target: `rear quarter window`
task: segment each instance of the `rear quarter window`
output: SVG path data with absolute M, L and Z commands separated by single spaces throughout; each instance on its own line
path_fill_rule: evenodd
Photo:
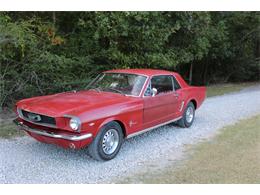
M 181 89 L 181 86 L 180 85 L 174 76 L 173 75 L 174 88 L 176 92 L 178 89 Z

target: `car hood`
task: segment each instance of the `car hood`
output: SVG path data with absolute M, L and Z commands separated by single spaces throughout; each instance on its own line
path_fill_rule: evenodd
M 109 106 L 127 101 L 132 98 L 130 97 L 119 94 L 107 92 L 98 92 L 90 90 L 90 91 L 68 92 L 52 95 L 36 97 L 23 100 L 17 103 L 17 107 L 31 112 L 37 113 L 54 117 L 63 116 L 64 114 L 79 115 L 83 112 L 89 110 L 102 107 Z

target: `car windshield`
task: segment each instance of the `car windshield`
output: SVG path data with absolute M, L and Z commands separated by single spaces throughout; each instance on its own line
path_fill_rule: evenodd
M 89 91 L 91 89 L 99 91 L 107 91 L 115 93 L 119 93 L 125 95 L 139 96 L 141 92 L 143 86 L 146 80 L 146 77 L 144 76 L 134 74 L 120 73 L 102 73 L 86 87 Z

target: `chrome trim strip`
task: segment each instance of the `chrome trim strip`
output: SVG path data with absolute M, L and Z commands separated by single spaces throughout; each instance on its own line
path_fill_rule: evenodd
M 184 105 L 184 101 L 183 100 L 181 104 L 180 113 L 182 110 Z
M 149 131 L 165 125 L 176 121 L 182 118 L 182 116 L 177 118 L 176 118 L 172 120 L 162 123 L 146 129 L 139 131 L 135 133 L 129 134 L 126 138 L 126 139 L 139 135 Z
M 145 93 L 149 86 L 151 89 L 151 81 L 150 83 L 151 79 L 150 77 L 147 82 L 148 82 L 148 83 L 145 88 L 142 94 L 144 95 L 141 97 L 151 97 L 151 95 L 149 96 L 145 96 Z
M 147 84 L 147 83 L 149 80 L 149 76 L 142 75 L 146 77 L 146 79 L 144 83 L 140 92 L 139 96 L 136 97 L 141 97 L 144 92 L 144 89 Z
M 57 128 L 57 126 L 55 125 L 53 125 L 45 123 L 37 123 L 29 120 L 24 117 L 21 111 L 21 109 L 17 108 L 17 112 L 19 116 L 19 117 L 28 122 L 36 125 L 44 126 L 46 127 Z M 33 113 L 33 112 L 23 109 L 24 111 Z M 34 113 L 37 114 L 42 115 L 44 114 Z M 52 116 L 45 115 L 45 116 L 50 117 Z M 55 119 L 55 121 L 57 120 L 53 117 L 51 117 Z
M 42 130 L 36 129 L 31 128 L 25 125 L 21 122 L 19 122 L 16 118 L 13 122 L 17 125 L 23 130 L 34 133 L 40 135 L 53 138 L 69 140 L 70 141 L 79 141 L 93 137 L 91 133 L 89 133 L 81 135 L 63 135 L 51 133 L 47 132 Z

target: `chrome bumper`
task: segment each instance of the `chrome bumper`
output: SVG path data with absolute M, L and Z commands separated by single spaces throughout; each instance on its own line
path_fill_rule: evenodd
M 92 134 L 89 133 L 81 135 L 64 135 L 52 133 L 47 132 L 43 130 L 36 129 L 28 127 L 28 126 L 23 124 L 23 122 L 21 122 L 16 119 L 12 121 L 23 130 L 34 133 L 40 135 L 53 138 L 63 139 L 73 141 L 79 141 L 87 139 L 92 137 Z

